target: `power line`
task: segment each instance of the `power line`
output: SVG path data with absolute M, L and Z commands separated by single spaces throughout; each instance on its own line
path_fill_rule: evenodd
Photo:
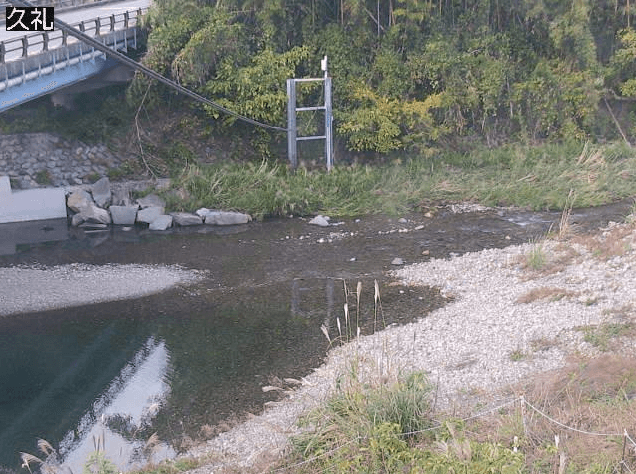
M 224 113 L 244 122 L 267 129 L 277 131 L 287 132 L 286 128 L 263 123 L 245 116 L 241 115 L 186 88 L 174 81 L 133 60 L 120 52 L 109 48 L 95 39 L 76 29 L 64 22 L 58 19 L 54 19 L 55 26 L 96 49 L 140 72 L 151 78 L 156 80 L 199 102 L 206 104 Z M 34 7 L 32 3 L 25 0 L 9 0 L 10 5 L 22 7 Z

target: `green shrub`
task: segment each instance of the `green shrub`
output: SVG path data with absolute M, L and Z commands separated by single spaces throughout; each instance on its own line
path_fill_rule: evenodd
M 461 432 L 456 431 L 464 426 L 459 422 L 448 421 L 441 425 L 433 422 L 430 412 L 431 387 L 422 373 L 414 373 L 392 384 L 364 385 L 357 380 L 355 366 L 350 376 L 341 379 L 339 392 L 321 408 L 315 410 L 300 422 L 311 430 L 292 440 L 296 453 L 286 460 L 291 472 L 380 472 L 387 473 L 400 472 L 445 473 L 457 472 L 476 473 L 521 473 L 523 468 L 523 455 L 499 444 L 489 442 L 481 443 L 466 439 Z
M 109 460 L 106 457 L 103 451 L 95 451 L 88 459 L 84 465 L 83 474 L 117 474 L 118 470 L 116 466 Z

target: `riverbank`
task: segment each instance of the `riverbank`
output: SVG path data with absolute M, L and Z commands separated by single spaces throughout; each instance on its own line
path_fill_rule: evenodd
M 633 324 L 636 275 L 635 228 L 633 224 L 612 224 L 591 235 L 569 235 L 566 240 L 546 240 L 498 249 L 492 249 L 411 265 L 394 273 L 395 278 L 412 285 L 431 285 L 439 287 L 452 301 L 418 321 L 363 337 L 331 351 L 325 364 L 303 379 L 300 389 L 284 391 L 285 399 L 268 407 L 262 415 L 254 416 L 189 453 L 194 456 L 204 456 L 205 464 L 192 473 L 258 471 L 273 465 L 282 467 L 278 457 L 289 450 L 289 438 L 301 432 L 296 424 L 299 416 L 323 404 L 337 392 L 338 382 L 355 372 L 361 384 L 394 379 L 398 374 L 423 371 L 435 386 L 437 418 L 452 415 L 457 416 L 495 406 L 517 393 L 509 387 L 563 367 L 571 356 L 590 361 L 604 354 L 618 353 L 630 359 L 636 355 Z M 589 431 L 600 431 L 597 426 L 584 426 Z M 523 426 L 514 434 L 523 439 Z
M 83 183 L 87 187 L 103 176 L 110 176 L 110 181 L 148 179 L 163 183 L 162 178 L 170 177 L 171 187 L 163 190 L 168 211 L 188 211 L 201 208 L 234 210 L 249 214 L 256 218 L 294 215 L 298 216 L 324 214 L 336 217 L 376 214 L 398 215 L 407 212 L 435 213 L 438 203 L 472 201 L 488 206 L 513 206 L 534 210 L 561 209 L 567 204 L 584 207 L 611 203 L 631 196 L 636 184 L 636 151 L 622 142 L 595 144 L 588 142 L 547 143 L 532 145 L 514 143 L 491 149 L 477 146 L 469 150 L 427 149 L 418 154 L 401 154 L 380 158 L 342 152 L 333 171 L 326 174 L 324 163 L 314 159 L 302 160 L 298 171 L 291 170 L 283 156 L 261 160 L 242 150 L 235 150 L 231 157 L 210 137 L 182 123 L 185 119 L 177 114 L 167 131 L 152 130 L 153 144 L 147 144 L 152 153 L 139 154 L 136 137 L 91 145 L 53 133 L 26 134 L 20 133 L 0 137 L 7 143 L 7 151 L 0 159 L 0 174 L 10 175 L 14 189 Z M 567 202 L 571 190 L 575 201 Z M 37 160 L 37 156 L 54 158 Z
M 172 180 L 172 189 L 166 192 L 168 208 L 180 211 L 201 208 L 236 210 L 247 213 L 255 217 L 322 214 L 339 217 L 372 214 L 398 215 L 407 212 L 435 213 L 439 202 L 476 202 L 488 206 L 514 206 L 532 210 L 561 209 L 565 206 L 587 207 L 610 203 L 631 196 L 636 185 L 636 151 L 621 144 L 593 145 L 589 143 L 566 143 L 533 146 L 511 145 L 493 149 L 477 149 L 464 153 L 442 151 L 381 162 L 366 159 L 339 161 L 331 173 L 326 173 L 321 163 L 299 168 L 295 173 L 281 162 L 275 160 L 254 162 L 219 161 L 208 164 L 184 161 Z

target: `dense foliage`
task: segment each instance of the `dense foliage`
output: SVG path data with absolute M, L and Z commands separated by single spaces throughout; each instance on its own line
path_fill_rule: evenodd
M 317 76 L 321 57 L 327 54 L 334 83 L 334 113 L 337 136 L 351 150 L 385 153 L 398 149 L 424 149 L 445 144 L 476 141 L 492 145 L 519 139 L 526 141 L 629 137 L 636 132 L 629 124 L 636 94 L 636 34 L 630 0 L 209 0 L 156 0 L 146 22 L 150 29 L 146 64 L 237 112 L 266 123 L 285 127 L 286 77 Z M 130 95 L 138 102 L 148 89 L 147 82 L 139 77 L 131 86 Z M 320 101 L 320 90 L 307 88 L 300 96 L 305 102 Z M 211 109 L 207 112 L 225 126 L 235 122 Z M 147 101 L 161 99 L 166 90 L 152 87 Z

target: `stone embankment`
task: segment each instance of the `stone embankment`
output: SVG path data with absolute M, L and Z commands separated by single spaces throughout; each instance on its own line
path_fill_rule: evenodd
M 0 136 L 0 176 L 8 176 L 12 188 L 21 190 L 53 186 L 66 188 L 67 204 L 72 225 L 91 228 L 104 228 L 109 225 L 122 225 L 147 224 L 151 230 L 164 230 L 173 225 L 182 226 L 207 224 L 220 225 L 242 224 L 252 220 L 249 215 L 239 213 L 200 209 L 194 213 L 165 213 L 165 202 L 155 195 L 133 200 L 130 194 L 134 187 L 120 184 L 112 185 L 106 176 L 111 169 L 115 169 L 130 157 L 118 157 L 103 144 L 89 146 L 79 141 L 71 141 L 49 133 L 27 133 Z M 99 176 L 103 177 L 92 185 L 86 184 Z
M 150 230 L 161 231 L 173 226 L 187 226 L 207 224 L 216 225 L 229 225 L 244 224 L 251 221 L 251 216 L 237 212 L 214 210 L 203 208 L 199 209 L 194 213 L 181 212 L 165 213 L 165 201 L 155 194 L 136 199 L 131 198 L 130 188 L 125 186 L 117 186 L 113 192 L 109 178 L 105 177 L 88 187 L 84 186 L 70 191 L 66 203 L 71 215 L 71 225 L 91 229 L 102 229 L 112 224 L 116 225 L 131 226 L 137 224 L 147 224 Z
M 8 175 L 12 182 L 12 187 L 22 189 L 29 189 L 44 186 L 54 186 L 58 187 L 83 184 L 89 177 L 106 175 L 110 169 L 116 168 L 125 160 L 113 153 L 103 144 L 89 146 L 81 142 L 67 140 L 53 134 L 45 133 L 27 133 L 23 134 L 0 135 L 0 175 Z

